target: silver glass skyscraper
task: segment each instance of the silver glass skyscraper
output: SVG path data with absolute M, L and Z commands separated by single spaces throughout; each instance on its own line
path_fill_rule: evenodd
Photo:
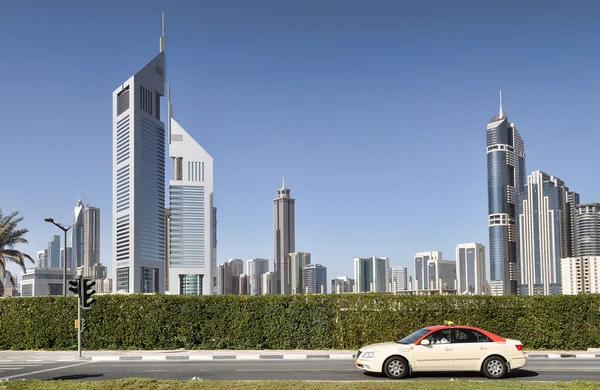
M 291 269 L 287 254 L 295 252 L 295 199 L 291 198 L 290 194 L 290 190 L 285 187 L 284 180 L 282 186 L 278 191 L 277 198 L 273 200 L 274 230 L 274 273 L 276 294 L 291 294 Z
M 254 258 L 247 261 L 248 286 L 248 290 L 249 295 L 262 295 L 262 285 L 261 280 L 262 274 L 269 272 L 269 260 L 260 258 Z
M 94 276 L 93 268 L 100 264 L 100 209 L 86 204 L 83 215 L 84 234 L 83 239 L 83 262 L 84 276 Z
M 163 14 L 162 32 L 159 53 L 131 77 L 122 83 L 113 93 L 113 240 L 114 244 L 113 255 L 115 277 L 114 292 L 137 293 L 164 292 L 165 231 L 164 222 L 165 192 L 165 127 L 160 118 L 160 104 L 165 88 L 165 15 Z
M 73 218 L 72 235 L 72 252 L 74 267 L 78 268 L 83 266 L 84 258 L 84 211 L 85 207 L 82 201 L 78 200 L 74 210 Z
M 487 289 L 488 285 L 486 278 L 485 251 L 485 246 L 480 243 L 466 243 L 457 245 L 456 250 L 456 270 L 458 295 L 479 295 L 488 293 Z
M 56 235 L 52 235 L 52 241 L 48 242 L 47 258 L 46 263 L 48 267 L 53 268 L 62 268 L 61 256 L 60 253 L 61 249 L 60 242 L 60 236 Z
M 524 143 L 514 124 L 509 122 L 507 116 L 502 107 L 502 97 L 500 93 L 500 107 L 499 114 L 491 119 L 487 125 L 486 133 L 487 143 L 488 208 L 488 220 L 489 232 L 491 291 L 492 295 L 516 294 L 518 273 L 517 262 L 517 252 L 518 232 L 516 211 L 519 194 L 524 190 L 526 177 L 525 156 Z

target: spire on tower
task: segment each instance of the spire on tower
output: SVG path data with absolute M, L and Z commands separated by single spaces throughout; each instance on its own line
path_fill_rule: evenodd
M 285 186 L 285 179 L 286 178 L 282 177 L 282 187 L 284 190 Z
M 502 118 L 503 114 L 502 99 L 502 90 L 500 90 L 500 103 L 499 114 L 499 118 Z
M 166 47 L 166 12 L 163 12 L 162 15 L 162 31 L 160 39 L 160 52 L 161 52 L 165 51 Z

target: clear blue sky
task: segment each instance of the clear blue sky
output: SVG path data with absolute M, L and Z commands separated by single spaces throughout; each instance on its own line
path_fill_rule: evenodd
M 48 216 L 70 224 L 79 193 L 101 210 L 102 261 L 112 270 L 111 192 L 112 154 L 111 92 L 157 54 L 163 9 L 167 11 L 167 77 L 172 84 L 175 117 L 215 159 L 215 204 L 218 208 L 218 263 L 230 258 L 273 257 L 272 202 L 283 175 L 296 200 L 296 250 L 311 252 L 313 262 L 327 265 L 329 278 L 353 274 L 352 257 L 390 256 L 392 265 L 411 265 L 417 251 L 442 250 L 446 259 L 454 259 L 456 243 L 479 241 L 488 246 L 485 132 L 486 122 L 498 112 L 498 90 L 503 89 L 505 110 L 523 135 L 527 156 L 527 172 L 540 169 L 562 178 L 571 189 L 580 192 L 582 202 L 600 201 L 596 158 L 600 136 L 598 131 L 600 3 L 593 1 L 238 1 L 167 2 L 161 1 L 46 2 L 32 1 L 1 2 L 2 78 L 0 141 L 3 169 L 0 204 L 4 211 L 21 210 L 30 244 L 19 248 L 34 256 L 60 230 L 42 220 Z M 173 170 L 167 165 L 167 180 Z

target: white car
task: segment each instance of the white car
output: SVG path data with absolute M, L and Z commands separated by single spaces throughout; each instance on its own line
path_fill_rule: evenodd
M 369 372 L 382 373 L 393 379 L 401 379 L 413 372 L 474 371 L 482 372 L 487 378 L 498 379 L 503 378 L 510 370 L 524 367 L 527 362 L 527 356 L 520 341 L 504 338 L 482 329 L 466 326 L 454 326 L 452 322 L 446 322 L 446 325 L 432 326 L 420 329 L 399 341 L 393 342 L 374 344 L 360 348 L 356 356 L 355 363 L 358 368 Z

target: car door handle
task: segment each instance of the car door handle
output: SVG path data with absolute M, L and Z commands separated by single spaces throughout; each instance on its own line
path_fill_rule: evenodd
M 452 348 L 448 347 L 446 347 L 445 350 L 448 351 L 452 351 Z
M 487 347 L 482 346 L 481 345 L 480 350 L 487 350 Z

